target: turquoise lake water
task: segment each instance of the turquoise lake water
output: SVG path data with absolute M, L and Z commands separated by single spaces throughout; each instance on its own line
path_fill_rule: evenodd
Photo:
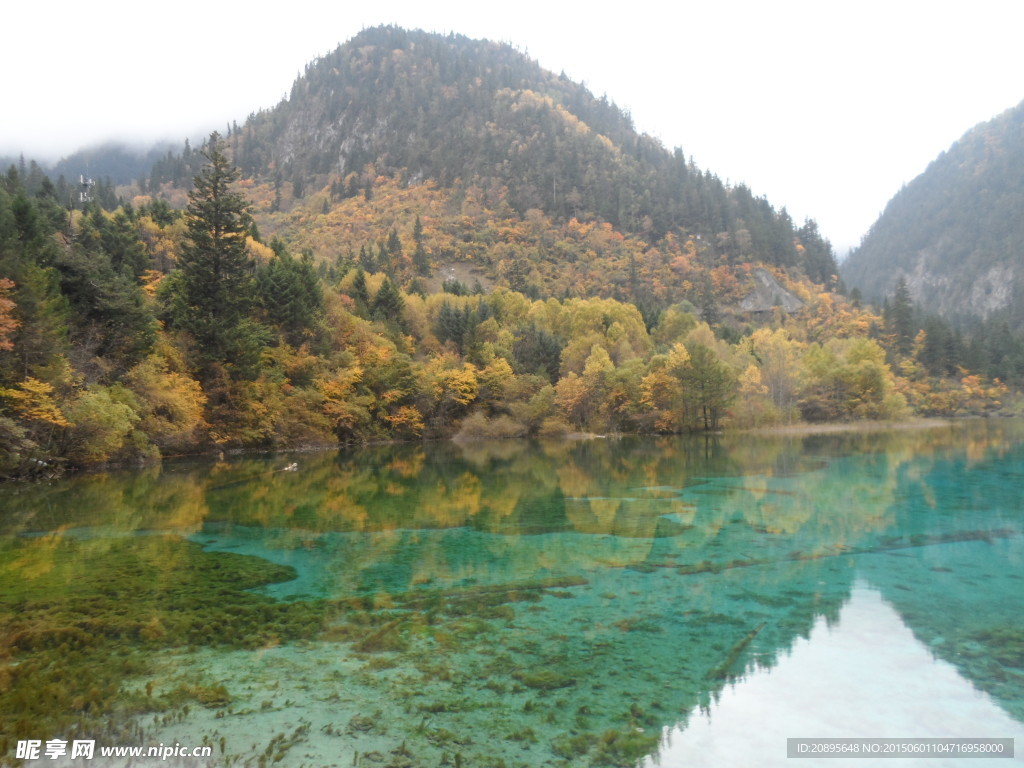
M 786 738 L 1014 738 L 1024 746 L 1024 423 L 1003 420 L 877 433 L 405 445 L 329 453 L 166 463 L 161 467 L 3 489 L 0 608 L 5 626 L 0 691 L 8 763 L 19 739 L 95 738 L 98 744 L 209 744 L 213 758 L 179 764 L 259 766 L 833 766 L 834 760 L 787 760 Z M 853 760 L 853 765 L 998 765 L 1024 762 L 1021 757 L 994 763 L 965 758 Z

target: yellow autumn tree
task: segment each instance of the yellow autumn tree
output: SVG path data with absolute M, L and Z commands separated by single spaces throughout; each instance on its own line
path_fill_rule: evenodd
M 100 386 L 94 386 L 80 393 L 66 408 L 66 415 L 71 424 L 64 434 L 64 453 L 73 463 L 84 464 L 103 462 L 116 458 L 129 447 L 129 438 L 140 417 L 118 391 L 121 387 L 111 388 Z
M 339 441 L 345 443 L 358 439 L 369 426 L 371 419 L 369 408 L 373 398 L 358 395 L 356 388 L 362 378 L 363 371 L 359 365 L 353 365 L 319 377 L 314 382 L 322 397 L 321 408 Z
M 15 286 L 14 282 L 7 278 L 0 278 L 0 351 L 10 351 L 14 347 L 11 336 L 21 324 L 15 314 L 16 304 L 10 297 L 10 293 Z
M 11 389 L 0 388 L 0 397 L 14 414 L 22 420 L 40 425 L 44 428 L 69 427 L 70 423 L 56 401 L 54 386 L 29 376 Z
M 749 339 L 750 352 L 759 363 L 760 382 L 767 388 L 767 395 L 780 421 L 789 422 L 797 418 L 796 406 L 801 380 L 800 360 L 802 345 L 792 340 L 784 329 L 772 329 L 762 328 L 755 331 Z
M 433 358 L 422 368 L 420 390 L 430 397 L 429 410 L 432 426 L 443 429 L 466 414 L 471 403 L 476 399 L 479 389 L 479 381 L 475 367 L 469 363 L 459 363 L 458 356 L 449 354 Z
M 554 400 L 564 421 L 578 428 L 585 427 L 589 418 L 590 405 L 587 388 L 583 378 L 574 372 L 570 372 L 567 376 L 562 377 L 554 387 L 555 395 Z
M 735 414 L 739 426 L 759 426 L 776 422 L 778 418 L 778 413 L 769 397 L 769 388 L 762 382 L 761 371 L 756 364 L 751 363 L 739 376 L 739 381 Z
M 137 427 L 164 453 L 186 450 L 194 445 L 206 426 L 203 416 L 206 403 L 206 397 L 197 381 L 181 370 L 176 370 L 171 360 L 161 354 L 153 354 L 129 370 L 123 380 L 128 389 L 136 395 L 138 404 L 137 408 L 140 419 Z
M 684 373 L 690 362 L 689 352 L 682 343 L 676 343 L 667 354 L 654 356 L 650 364 L 650 372 L 640 381 L 641 403 L 653 417 L 655 430 L 662 432 L 679 432 L 686 424 L 686 410 L 682 380 Z

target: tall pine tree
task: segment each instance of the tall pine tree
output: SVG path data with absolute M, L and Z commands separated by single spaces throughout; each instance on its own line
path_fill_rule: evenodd
M 907 356 L 912 348 L 916 330 L 914 326 L 914 306 L 905 276 L 901 274 L 898 279 L 884 317 L 887 331 L 892 337 L 895 350 L 899 355 Z
M 207 372 L 212 364 L 222 363 L 229 367 L 247 366 L 259 351 L 261 331 L 251 319 L 255 296 L 253 261 L 248 252 L 247 239 L 251 230 L 251 206 L 243 195 L 232 186 L 240 174 L 227 158 L 225 144 L 215 131 L 202 151 L 207 163 L 194 178 L 186 212 L 187 236 L 170 289 L 169 313 L 173 326 L 186 331 L 196 340 L 198 368 Z

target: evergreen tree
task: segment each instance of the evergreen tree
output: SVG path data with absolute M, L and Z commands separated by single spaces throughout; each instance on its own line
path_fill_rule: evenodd
M 357 314 L 365 317 L 369 309 L 370 299 L 366 279 L 366 272 L 361 268 L 357 270 L 352 285 L 350 297 L 355 301 Z
M 373 300 L 371 311 L 372 318 L 380 321 L 395 323 L 398 327 L 402 327 L 402 312 L 404 308 L 404 299 L 390 278 L 385 278 Z
M 700 316 L 702 321 L 713 327 L 721 321 L 721 316 L 718 304 L 718 300 L 711 280 L 707 273 L 705 273 L 702 281 L 699 298 Z
M 272 243 L 277 256 L 259 270 L 256 277 L 258 302 L 263 309 L 268 320 L 280 328 L 289 344 L 297 346 L 309 336 L 322 312 L 323 300 L 321 288 L 313 267 L 311 256 L 305 256 L 300 260 L 294 259 L 276 238 Z
M 905 276 L 901 274 L 897 281 L 891 300 L 888 304 L 885 316 L 886 330 L 893 338 L 895 349 L 898 353 L 905 356 L 910 353 L 913 344 L 915 333 L 913 320 L 914 308 Z
M 360 248 L 359 262 L 362 268 L 366 272 L 375 272 L 377 266 L 372 244 L 367 248 L 364 244 Z
M 194 178 L 186 212 L 187 236 L 169 291 L 169 313 L 173 326 L 190 333 L 196 341 L 200 368 L 207 368 L 214 363 L 233 365 L 251 363 L 261 341 L 259 330 L 250 318 L 254 303 L 253 262 L 248 252 L 247 239 L 251 231 L 250 205 L 243 194 L 232 188 L 240 173 L 228 160 L 224 143 L 215 131 L 202 151 L 208 162 Z
M 414 223 L 413 234 L 414 247 L 413 262 L 418 274 L 424 276 L 429 275 L 430 271 L 429 257 L 424 247 L 423 228 L 419 215 L 417 215 Z
M 557 337 L 534 323 L 520 326 L 514 335 L 513 350 L 516 373 L 538 374 L 547 378 L 553 384 L 558 378 L 562 350 L 566 344 Z
M 465 342 L 475 329 L 478 320 L 469 306 L 464 306 L 461 310 L 445 301 L 440 308 L 435 328 L 435 334 L 440 342 L 452 341 L 461 355 L 465 352 Z
M 389 233 L 386 243 L 386 250 L 392 264 L 394 264 L 403 254 L 403 249 L 396 230 L 392 228 Z

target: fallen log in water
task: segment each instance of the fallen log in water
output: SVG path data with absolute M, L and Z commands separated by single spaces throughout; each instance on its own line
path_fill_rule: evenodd
M 833 546 L 833 551 L 806 553 L 799 551 L 794 551 L 783 557 L 740 560 L 718 563 L 707 561 L 686 565 L 680 565 L 676 563 L 656 563 L 646 562 L 639 564 L 621 565 L 613 567 L 636 568 L 641 565 L 644 570 L 659 568 L 671 568 L 681 575 L 691 575 L 707 573 L 717 573 L 727 570 L 796 561 L 814 560 L 838 557 L 880 553 L 960 542 L 981 541 L 990 543 L 996 539 L 1003 539 L 1021 535 L 1020 531 L 1009 529 L 998 529 L 989 531 L 969 531 L 931 536 L 917 535 L 908 540 L 891 541 L 872 547 L 855 548 L 842 545 Z
M 728 671 L 733 665 L 744 651 L 756 637 L 762 629 L 766 626 L 767 622 L 764 622 L 752 630 L 734 646 L 725 660 L 708 674 L 708 679 L 725 679 L 728 675 Z

